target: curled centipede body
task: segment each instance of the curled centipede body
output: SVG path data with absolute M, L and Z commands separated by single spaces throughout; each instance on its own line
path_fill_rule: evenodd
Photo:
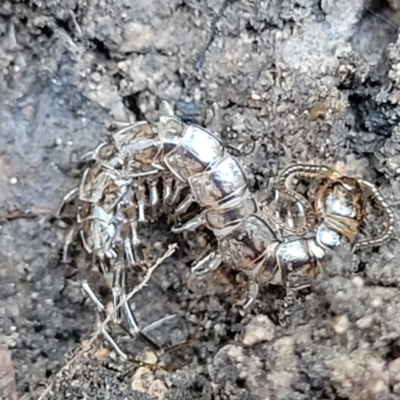
M 194 202 L 200 206 L 200 212 L 193 218 L 171 229 L 175 232 L 191 231 L 201 226 L 207 227 L 216 237 L 218 246 L 194 265 L 192 270 L 198 276 L 215 270 L 224 263 L 244 273 L 249 279 L 249 295 L 243 306 L 248 308 L 256 299 L 260 285 L 273 284 L 287 285 L 288 278 L 295 278 L 297 288 L 307 286 L 312 278 L 318 273 L 320 262 L 326 257 L 326 250 L 337 245 L 325 246 L 317 231 L 310 230 L 316 219 L 310 203 L 287 185 L 282 185 L 282 192 L 296 201 L 303 221 L 302 226 L 298 228 L 292 226 L 287 230 L 295 237 L 289 240 L 280 239 L 270 222 L 269 213 L 250 190 L 246 171 L 240 161 L 228 152 L 218 137 L 210 131 L 196 125 L 187 125 L 173 115 L 172 109 L 168 105 L 164 105 L 166 112 L 156 123 L 139 122 L 121 129 L 112 136 L 110 141 L 102 144 L 90 154 L 91 164 L 84 172 L 79 187 L 65 196 L 64 203 L 77 197 L 78 205 L 77 223 L 66 241 L 64 255 L 66 259 L 69 245 L 78 233 L 84 251 L 80 259 L 84 266 L 95 266 L 104 274 L 111 274 L 114 305 L 119 304 L 126 296 L 126 270 L 139 262 L 138 249 L 140 242 L 139 227 L 148 220 L 155 220 L 162 212 L 171 216 L 173 221 L 178 222 Z M 115 322 L 120 322 L 124 318 L 132 335 L 141 332 L 127 301 L 115 316 Z M 104 308 L 84 277 L 82 287 L 103 314 Z M 104 335 L 120 355 L 125 355 L 105 330 Z M 308 231 L 314 233 L 309 237 L 301 236 Z M 282 181 L 292 175 L 285 174 Z

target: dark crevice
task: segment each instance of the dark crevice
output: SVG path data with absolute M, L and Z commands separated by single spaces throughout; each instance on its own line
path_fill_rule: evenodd
M 72 31 L 69 23 L 68 20 L 64 20 L 56 18 L 55 17 L 55 21 L 58 27 L 66 32 L 70 35 L 73 35 L 74 32 Z
M 137 121 L 143 120 L 144 119 L 144 115 L 140 109 L 138 103 L 140 92 L 138 93 L 133 94 L 123 97 L 123 102 L 124 106 L 132 112 L 135 116 Z
M 216 37 L 217 25 L 220 20 L 223 16 L 224 13 L 229 4 L 238 0 L 225 0 L 220 9 L 218 13 L 213 19 L 211 23 L 211 33 L 209 39 L 202 50 L 198 54 L 194 63 L 194 68 L 197 72 L 201 70 L 205 61 L 205 56 L 208 50 L 212 44 Z
M 396 338 L 398 339 L 393 339 L 393 340 L 389 342 L 387 347 L 388 349 L 387 353 L 385 355 L 385 359 L 389 362 L 394 360 L 400 357 L 400 338 Z
M 358 131 L 374 133 L 379 137 L 388 138 L 391 136 L 393 128 L 400 123 L 400 107 L 397 105 L 388 103 L 382 104 L 377 103 L 371 95 L 355 93 L 348 96 L 349 102 L 355 117 L 355 127 Z
M 41 28 L 42 35 L 43 33 L 47 38 L 51 38 L 54 33 L 54 30 L 50 27 L 46 25 Z
M 96 51 L 101 55 L 107 60 L 111 60 L 111 57 L 109 48 L 103 42 L 96 38 L 91 38 L 93 39 L 89 39 L 89 46 L 87 47 L 90 47 Z

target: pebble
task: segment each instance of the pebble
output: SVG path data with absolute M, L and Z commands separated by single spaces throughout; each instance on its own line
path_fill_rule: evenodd
M 258 343 L 263 342 L 269 341 L 273 339 L 275 334 L 275 326 L 271 320 L 267 316 L 263 315 L 254 316 L 246 327 L 242 342 L 247 346 L 251 346 Z

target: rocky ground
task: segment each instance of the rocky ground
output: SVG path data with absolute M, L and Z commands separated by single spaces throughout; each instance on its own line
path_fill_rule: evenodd
M 398 34 L 400 3 L 396 0 L 377 1 L 315 0 L 244 1 L 226 0 L 40 0 L 18 1 L 0 1 L 0 199 L 1 215 L 0 248 L 0 398 L 5 399 L 286 399 L 400 399 L 400 290 L 399 247 L 396 237 L 379 249 L 364 250 L 355 269 L 345 248 L 333 257 L 323 278 L 317 279 L 309 291 L 289 296 L 280 288 L 265 288 L 250 315 L 242 316 L 231 306 L 243 293 L 244 283 L 227 269 L 201 282 L 190 276 L 188 245 L 179 237 L 170 237 L 167 225 L 161 221 L 149 235 L 148 249 L 166 249 L 168 243 L 177 242 L 180 249 L 156 270 L 148 286 L 133 299 L 139 321 L 144 325 L 167 314 L 178 314 L 174 327 L 164 328 L 160 339 L 167 342 L 194 339 L 183 349 L 163 355 L 160 361 L 143 345 L 115 333 L 119 342 L 157 367 L 120 362 L 100 338 L 88 346 L 88 336 L 95 330 L 94 313 L 60 256 L 66 230 L 51 217 L 63 195 L 78 183 L 75 170 L 79 157 L 99 144 L 115 121 L 156 120 L 161 99 L 169 100 L 181 118 L 204 123 L 206 104 L 216 100 L 222 108 L 222 140 L 233 147 L 260 138 L 263 146 L 251 165 L 255 187 L 261 187 L 282 168 L 292 162 L 339 163 L 350 174 L 357 174 L 376 183 L 399 217 L 400 179 L 400 38 Z M 373 230 L 380 227 L 373 214 L 367 219 Z

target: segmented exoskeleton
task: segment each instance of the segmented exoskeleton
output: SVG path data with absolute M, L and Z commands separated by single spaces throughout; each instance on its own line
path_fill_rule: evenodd
M 316 216 L 310 203 L 287 184 L 290 174 L 286 174 L 281 180 L 281 193 L 296 201 L 302 221 L 301 227 L 290 226 L 285 230 L 296 237 L 283 241 L 278 237 L 271 224 L 270 213 L 265 206 L 259 204 L 258 197 L 250 191 L 246 172 L 240 161 L 228 153 L 219 138 L 210 131 L 195 125 L 187 125 L 174 116 L 170 107 L 165 106 L 167 113 L 155 123 L 139 122 L 121 129 L 113 135 L 110 141 L 101 145 L 89 155 L 92 163 L 85 171 L 79 187 L 65 196 L 64 201 L 68 202 L 76 196 L 79 206 L 76 226 L 69 236 L 64 250 L 65 258 L 70 243 L 78 231 L 84 251 L 81 262 L 85 265 L 95 264 L 104 275 L 111 273 L 113 277 L 112 290 L 115 305 L 126 298 L 126 273 L 128 268 L 139 262 L 137 249 L 140 243 L 138 228 L 149 219 L 155 219 L 161 213 L 167 213 L 176 223 L 195 201 L 200 207 L 201 211 L 195 218 L 171 229 L 176 233 L 193 230 L 203 225 L 213 232 L 217 240 L 218 247 L 193 266 L 194 274 L 200 275 L 213 271 L 224 263 L 246 274 L 249 280 L 249 296 L 243 307 L 249 307 L 257 296 L 259 285 L 272 284 L 286 285 L 289 278 L 296 277 L 296 287 L 306 286 L 319 270 L 319 262 L 324 259 L 327 248 L 336 247 L 336 243 L 324 242 L 326 235 L 320 222 L 315 234 L 311 229 L 314 225 Z M 115 323 L 124 317 L 132 334 L 137 334 L 140 330 L 128 303 L 124 302 L 121 312 L 116 313 Z M 104 313 L 104 307 L 90 287 L 87 281 L 83 280 L 82 286 L 100 311 Z M 105 330 L 104 335 L 120 355 L 124 354 Z M 312 233 L 310 237 L 302 237 L 307 231 Z M 322 209 L 326 199 L 321 194 Z

